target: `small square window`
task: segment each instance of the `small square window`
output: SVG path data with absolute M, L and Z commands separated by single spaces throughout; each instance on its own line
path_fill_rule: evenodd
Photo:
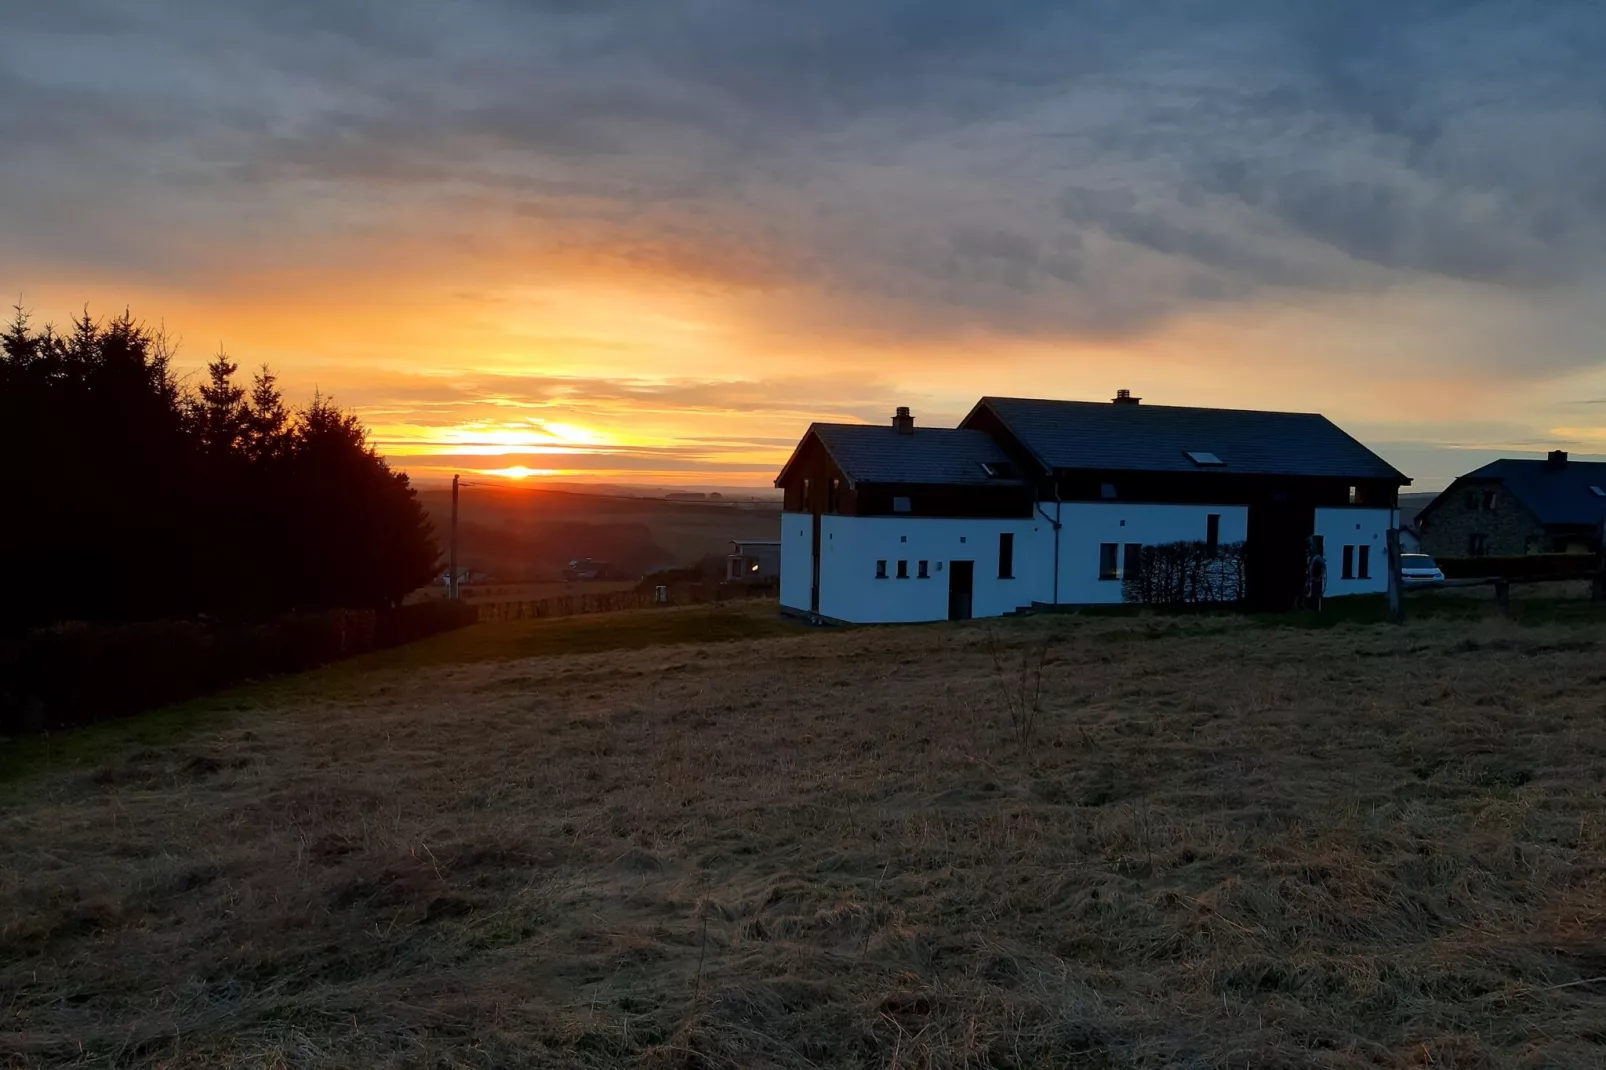
M 1100 493 L 1102 498 L 1107 499 L 1114 499 L 1117 497 L 1116 486 L 1111 483 L 1106 483 L 1101 485 Z
M 929 578 L 928 565 L 928 560 L 918 560 L 917 578 Z
M 902 535 L 904 536 L 900 536 L 900 543 L 907 543 L 907 535 Z
M 965 544 L 967 541 L 967 536 L 960 536 L 959 541 L 961 544 Z
M 895 513 L 911 513 L 911 501 L 909 497 L 899 496 L 892 499 L 892 508 Z
M 876 578 L 887 578 L 887 560 L 878 560 L 876 563 L 876 570 L 875 574 Z
M 903 579 L 909 577 L 908 564 L 908 560 L 899 560 L 897 563 L 897 578 Z

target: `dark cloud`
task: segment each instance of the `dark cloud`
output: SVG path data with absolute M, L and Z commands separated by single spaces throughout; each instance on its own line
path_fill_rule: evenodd
M 243 242 L 257 261 L 296 264 L 334 240 L 360 245 L 399 232 L 431 240 L 449 265 L 493 239 L 528 249 L 529 271 L 570 262 L 576 248 L 639 250 L 642 268 L 689 266 L 686 282 L 757 277 L 775 304 L 752 313 L 786 331 L 829 326 L 904 335 L 972 328 L 1023 335 L 1143 329 L 1197 305 L 1247 300 L 1268 292 L 1378 292 L 1414 280 L 1472 281 L 1521 291 L 1596 284 L 1606 261 L 1606 14 L 1596 2 L 1279 4 L 979 3 L 968 0 L 823 0 L 803 5 L 738 0 L 260 0 L 253 2 L 58 0 L 11 14 L 0 47 L 0 272 L 25 284 L 30 265 L 47 262 L 205 276 Z

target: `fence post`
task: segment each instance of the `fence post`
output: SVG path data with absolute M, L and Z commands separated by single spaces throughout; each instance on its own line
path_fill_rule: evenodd
M 1405 618 L 1402 584 L 1399 536 L 1399 529 L 1390 527 L 1386 532 L 1388 579 L 1387 593 L 1389 621 L 1401 624 Z

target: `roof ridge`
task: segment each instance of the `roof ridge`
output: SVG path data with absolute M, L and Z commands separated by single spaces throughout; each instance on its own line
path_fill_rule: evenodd
M 1238 408 L 1215 406 L 1170 405 L 1144 402 L 1121 406 L 1125 408 L 1149 410 L 1162 409 L 1169 410 L 1302 416 L 1315 417 L 1332 422 L 1324 413 L 1298 410 Z M 1117 408 L 1116 403 L 1109 401 L 989 395 L 981 397 L 980 402 L 1027 402 L 1037 404 L 1091 406 L 1101 408 Z

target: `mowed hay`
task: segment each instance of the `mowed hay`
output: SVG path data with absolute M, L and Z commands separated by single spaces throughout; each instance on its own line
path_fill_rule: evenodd
M 1319 631 L 1143 617 L 807 632 L 755 640 L 446 665 L 310 676 L 200 735 L 33 777 L 6 795 L 0 838 L 0 1065 L 200 1066 L 1595 1067 L 1606 1065 L 1606 667 L 1595 630 L 1438 623 Z M 1042 639 L 1049 638 L 1035 736 L 1022 745 L 1009 714 Z

